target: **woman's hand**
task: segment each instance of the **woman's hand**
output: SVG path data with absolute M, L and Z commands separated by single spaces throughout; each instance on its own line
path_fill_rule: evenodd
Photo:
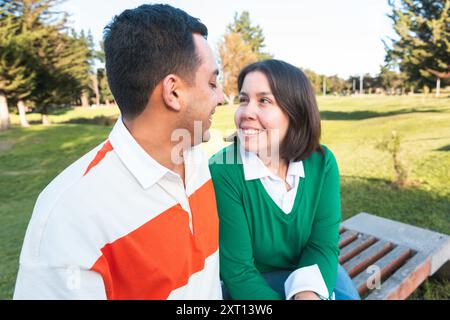
M 317 294 L 315 292 L 311 291 L 303 291 L 294 295 L 293 300 L 321 300 Z

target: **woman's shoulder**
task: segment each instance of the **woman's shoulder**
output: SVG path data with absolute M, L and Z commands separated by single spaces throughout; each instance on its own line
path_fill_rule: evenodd
M 311 166 L 318 167 L 326 167 L 328 168 L 333 167 L 337 167 L 337 162 L 335 157 L 332 151 L 325 145 L 321 144 L 319 148 L 312 153 L 309 157 L 302 161 Z
M 213 155 L 209 160 L 209 166 L 211 173 L 212 177 L 219 175 L 224 176 L 222 175 L 230 176 L 239 175 L 240 171 L 242 171 L 242 162 L 239 154 L 239 150 L 236 143 L 233 143 L 228 146 L 222 149 Z

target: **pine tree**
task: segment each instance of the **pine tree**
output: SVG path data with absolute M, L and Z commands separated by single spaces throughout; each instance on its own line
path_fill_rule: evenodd
M 48 110 L 50 106 L 60 106 L 69 105 L 79 99 L 81 92 L 90 86 L 90 66 L 92 62 L 92 38 L 90 34 L 86 35 L 82 33 L 78 35 L 74 31 L 67 28 L 67 13 L 53 11 L 55 6 L 60 4 L 65 0 L 8 0 L 6 5 L 2 7 L 3 16 L 13 20 L 18 26 L 11 35 L 15 43 L 27 43 L 21 47 L 30 56 L 16 65 L 21 67 L 20 71 L 23 75 L 33 75 L 32 80 L 33 85 L 27 87 L 22 84 L 15 89 L 13 95 L 17 96 L 18 106 L 23 106 L 24 99 L 43 115 L 43 124 L 48 122 Z M 17 82 L 21 79 L 18 73 L 15 77 Z
M 100 93 L 101 100 L 108 106 L 111 104 L 114 99 L 114 98 L 110 90 L 107 79 L 106 71 L 104 68 L 100 68 L 98 69 L 97 70 L 97 75 Z
M 60 52 L 55 60 L 55 65 L 57 78 L 53 79 L 59 83 L 58 85 L 59 91 L 53 102 L 65 105 L 68 105 L 76 101 L 83 93 L 87 93 L 91 86 L 92 76 L 91 66 L 93 62 L 93 42 L 90 33 L 86 36 L 83 30 L 79 35 L 72 29 L 70 34 L 61 34 L 59 41 Z
M 19 19 L 10 13 L 14 8 L 14 2 L 5 1 L 0 12 L 0 108 L 1 128 L 6 129 L 10 127 L 8 100 L 17 103 L 22 126 L 29 126 L 25 116 L 24 100 L 31 94 L 34 86 L 35 73 L 29 66 L 33 61 L 33 56 L 30 55 L 29 48 L 32 44 L 32 34 L 21 32 L 21 24 Z
M 104 101 L 105 104 L 109 106 L 114 100 L 114 98 L 110 89 L 107 77 L 106 70 L 103 68 L 98 68 L 97 71 L 98 84 L 99 86 L 101 100 Z M 101 63 L 105 63 L 104 42 L 100 40 L 100 49 L 102 49 L 98 51 L 94 51 L 95 58 L 99 60 Z
M 237 12 L 235 14 L 233 23 L 229 24 L 227 27 L 227 34 L 235 33 L 240 34 L 244 42 L 249 45 L 253 53 L 256 53 L 258 61 L 272 58 L 273 56 L 263 51 L 265 38 L 263 34 L 262 28 L 258 25 L 252 25 L 248 11 L 243 11 L 239 16 Z
M 392 46 L 386 44 L 387 52 L 386 60 L 393 66 L 398 65 L 401 71 L 405 72 L 410 83 L 415 83 L 420 86 L 432 86 L 436 79 L 436 95 L 439 95 L 439 90 L 441 79 L 448 85 L 450 73 L 450 14 L 450 0 L 407 0 L 391 1 L 388 2 L 392 7 L 392 14 L 389 16 L 393 23 L 395 32 L 397 33 L 398 39 L 390 39 Z

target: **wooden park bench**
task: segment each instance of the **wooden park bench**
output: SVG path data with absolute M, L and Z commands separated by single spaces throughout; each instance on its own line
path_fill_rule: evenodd
M 346 269 L 356 286 L 362 298 L 369 300 L 381 300 L 390 299 L 399 300 L 406 299 L 424 281 L 439 270 L 447 273 L 450 266 L 450 236 L 391 220 L 364 213 L 361 213 L 341 223 L 339 244 L 340 250 L 339 262 Z

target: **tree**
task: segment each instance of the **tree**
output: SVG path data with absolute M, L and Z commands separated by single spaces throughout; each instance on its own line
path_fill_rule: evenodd
M 67 13 L 53 11 L 55 7 L 65 0 L 10 0 L 4 2 L 8 5 L 2 6 L 2 16 L 15 21 L 18 27 L 10 34 L 15 43 L 23 43 L 22 39 L 26 39 L 26 46 L 22 44 L 22 50 L 28 54 L 28 59 L 21 59 L 17 65 L 21 71 L 15 75 L 10 70 L 8 76 L 20 79 L 27 75 L 33 75 L 33 85 L 29 86 L 29 91 L 23 84 L 14 89 L 14 96 L 18 97 L 18 107 L 24 109 L 24 99 L 42 114 L 43 124 L 48 123 L 48 107 L 53 106 L 61 106 L 68 105 L 79 99 L 82 91 L 90 86 L 90 66 L 92 62 L 92 37 L 83 33 L 79 34 L 67 28 Z
M 114 99 L 114 98 L 110 89 L 107 77 L 106 71 L 104 68 L 101 68 L 97 69 L 97 76 L 100 93 L 100 99 L 105 102 L 105 104 L 109 106 Z M 100 40 L 100 46 L 101 50 L 97 51 L 95 51 L 95 56 L 101 63 L 105 63 L 104 42 Z
M 341 94 L 343 93 L 346 86 L 345 85 L 345 80 L 344 80 L 340 78 L 336 75 L 332 75 L 334 76 L 326 77 L 327 85 L 327 92 L 337 95 L 337 94 Z
M 106 70 L 102 68 L 98 68 L 100 69 L 97 69 L 97 75 L 100 93 L 100 96 L 101 100 L 105 102 L 105 104 L 109 106 L 114 99 L 114 98 L 110 90 L 107 79 Z
M 439 95 L 439 90 L 441 79 L 449 83 L 450 69 L 449 62 L 450 50 L 449 46 L 450 40 L 450 28 L 448 27 L 450 23 L 450 0 L 400 0 L 396 1 L 390 0 L 389 3 L 392 8 L 392 14 L 389 16 L 393 23 L 398 39 L 390 39 L 392 46 L 385 44 L 387 50 L 386 61 L 392 66 L 399 66 L 400 70 L 407 75 L 409 82 L 414 82 L 421 86 L 431 86 L 436 78 L 436 95 Z
M 66 97 L 68 92 L 70 99 L 61 102 L 68 104 L 81 97 L 82 102 L 84 100 L 84 96 L 88 97 L 88 90 L 91 89 L 96 96 L 96 103 L 99 104 L 98 100 L 99 98 L 98 85 L 95 73 L 92 72 L 91 67 L 95 58 L 95 52 L 93 48 L 93 43 L 92 36 L 90 33 L 86 36 L 83 30 L 79 35 L 73 30 L 71 30 L 71 35 L 65 37 L 62 44 L 65 48 L 64 53 L 58 60 L 57 68 L 61 70 L 66 80 L 65 84 L 65 88 L 61 87 L 62 91 L 66 92 Z M 85 101 L 84 106 L 89 105 Z
M 367 89 L 367 93 L 371 94 L 372 93 L 374 92 L 376 88 L 381 86 L 380 82 L 379 81 L 379 77 L 377 76 L 372 76 L 368 73 L 367 73 L 363 75 L 363 89 Z
M 391 70 L 386 66 L 382 66 L 378 77 L 379 79 L 380 84 L 389 94 L 393 94 L 395 93 L 397 89 L 402 88 L 402 90 L 405 86 L 406 75 L 403 73 L 401 73 Z
M 229 24 L 227 27 L 227 33 L 231 34 L 232 33 L 240 34 L 243 40 L 246 44 L 250 46 L 252 52 L 256 54 L 258 61 L 264 60 L 272 58 L 273 56 L 263 51 L 263 49 L 265 46 L 264 42 L 265 38 L 263 34 L 262 28 L 258 25 L 252 25 L 248 11 L 243 11 L 239 16 L 237 12 L 235 14 L 233 23 Z
M 321 92 L 322 80 L 322 76 L 309 69 L 301 69 L 310 81 L 316 93 L 316 94 L 320 92 Z
M 222 41 L 219 45 L 219 52 L 223 73 L 223 89 L 225 98 L 228 104 L 232 105 L 237 94 L 237 78 L 240 70 L 250 63 L 257 61 L 257 55 L 252 50 L 250 45 L 243 40 L 240 34 L 236 33 L 230 33 L 225 35 Z
M 8 129 L 10 126 L 8 100 L 16 102 L 19 113 L 21 125 L 25 127 L 29 125 L 25 116 L 25 109 L 24 100 L 31 94 L 34 84 L 35 73 L 27 66 L 33 62 L 33 58 L 29 53 L 29 47 L 32 42 L 32 35 L 28 33 L 20 33 L 21 24 L 18 18 L 7 13 L 13 8 L 13 2 L 5 2 L 0 12 L 0 107 L 1 129 Z
M 243 11 L 241 14 L 235 13 L 234 21 L 227 26 L 226 33 L 218 44 L 223 74 L 223 86 L 225 98 L 228 104 L 233 104 L 237 93 L 237 78 L 240 70 L 249 64 L 258 61 L 271 58 L 272 56 L 262 51 L 264 47 L 264 38 L 262 30 L 258 25 L 254 26 L 251 23 L 248 11 Z

